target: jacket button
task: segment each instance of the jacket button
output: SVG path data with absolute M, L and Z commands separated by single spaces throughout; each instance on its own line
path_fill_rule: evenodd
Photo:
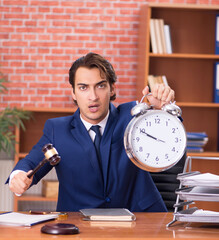
M 111 199 L 108 197 L 106 197 L 105 200 L 107 203 L 111 202 Z

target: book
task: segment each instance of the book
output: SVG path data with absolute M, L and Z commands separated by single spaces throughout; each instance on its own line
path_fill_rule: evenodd
M 158 52 L 156 39 L 155 30 L 155 23 L 154 19 L 150 19 L 150 35 L 151 47 L 152 53 L 153 53 L 157 54 Z
M 30 214 L 26 214 L 14 212 L 6 212 L 8 213 L 4 213 L 0 214 L 0 225 L 4 225 L 19 226 L 30 226 L 47 221 L 55 219 L 58 217 L 58 214 L 36 214 L 38 215 Z
M 190 152 L 202 152 L 204 151 L 203 147 L 207 144 L 208 140 L 208 135 L 204 132 L 187 132 L 187 151 Z
M 215 37 L 215 54 L 219 54 L 219 14 L 217 14 L 216 17 L 216 22 Z
M 136 218 L 134 214 L 127 209 L 125 208 L 96 208 L 92 209 L 81 209 L 80 212 L 82 215 L 84 220 L 97 221 L 132 221 L 136 220 Z
M 196 143 L 197 142 L 199 146 L 201 142 L 203 143 L 202 146 L 206 144 L 208 141 L 208 136 L 206 132 L 188 132 L 186 133 L 187 135 L 187 140 L 188 142 L 192 142 L 194 147 L 194 143 Z
M 187 146 L 186 150 L 187 148 L 187 152 L 190 152 L 188 153 L 193 152 L 202 152 L 205 150 L 201 147 L 195 146 Z
M 167 52 L 166 45 L 165 35 L 164 30 L 164 20 L 162 19 L 158 19 L 159 23 L 159 27 L 161 40 L 162 48 L 164 54 L 168 53 Z
M 161 36 L 160 32 L 161 34 L 160 28 L 159 19 L 154 19 L 155 23 L 155 33 L 157 46 L 158 50 L 158 54 L 163 54 L 163 50 L 162 45 Z
M 172 54 L 172 44 L 171 37 L 170 26 L 166 24 L 164 26 L 164 32 L 166 47 L 167 54 Z
M 219 62 L 216 62 L 214 68 L 214 101 L 215 103 L 219 103 Z

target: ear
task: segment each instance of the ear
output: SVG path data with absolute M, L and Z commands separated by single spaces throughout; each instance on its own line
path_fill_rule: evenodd
M 71 93 L 73 100 L 77 101 L 76 100 L 76 97 L 74 93 L 74 88 L 73 90 L 72 88 Z
M 110 96 L 113 96 L 115 94 L 115 90 L 116 90 L 115 84 L 112 84 L 110 92 Z

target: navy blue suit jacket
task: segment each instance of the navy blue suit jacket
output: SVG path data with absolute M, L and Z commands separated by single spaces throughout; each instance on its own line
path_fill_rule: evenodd
M 59 193 L 57 207 L 57 211 L 77 211 L 83 208 L 127 208 L 132 211 L 167 211 L 160 194 L 153 182 L 149 173 L 138 168 L 130 161 L 126 154 L 123 143 L 123 138 L 125 129 L 132 117 L 130 113 L 131 108 L 135 105 L 135 102 L 122 104 L 117 109 L 110 103 L 110 114 L 101 141 L 100 145 L 103 173 L 103 179 L 100 171 L 94 145 L 90 137 L 88 132 L 80 119 L 80 113 L 79 109 L 71 116 L 56 118 L 47 120 L 44 127 L 43 135 L 39 141 L 25 158 L 19 161 L 14 170 L 18 169 L 28 171 L 33 168 L 42 160 L 44 156 L 41 149 L 46 143 L 52 143 L 61 157 L 60 163 L 55 167 L 59 183 Z M 53 168 L 48 162 L 34 175 L 33 184 L 35 184 L 47 174 Z

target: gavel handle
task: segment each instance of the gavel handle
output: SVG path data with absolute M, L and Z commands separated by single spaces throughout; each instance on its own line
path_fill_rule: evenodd
M 49 161 L 45 158 L 33 169 L 33 171 L 26 176 L 29 178 L 31 178 L 43 165 L 47 162 Z

